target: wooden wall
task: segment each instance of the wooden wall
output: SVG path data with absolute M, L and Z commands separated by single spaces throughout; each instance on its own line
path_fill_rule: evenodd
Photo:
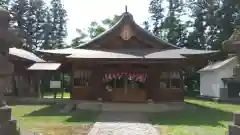
M 181 68 L 174 66 L 169 65 L 168 69 L 166 65 L 161 64 L 155 65 L 157 64 L 151 64 L 145 65 L 141 64 L 135 65 L 126 65 L 121 64 L 115 65 L 82 65 L 74 64 L 73 67 L 73 75 L 75 70 L 88 69 L 92 71 L 90 79 L 90 87 L 83 87 L 73 86 L 72 99 L 77 100 L 98 100 L 101 98 L 102 101 L 108 101 L 119 102 L 123 101 L 130 102 L 145 102 L 150 99 L 156 102 L 166 102 L 183 101 L 184 97 L 182 88 L 166 89 L 160 89 L 159 82 L 160 84 L 160 76 L 161 72 L 166 71 L 173 71 L 171 70 L 180 71 Z M 135 71 L 136 72 L 143 72 L 149 74 L 145 83 L 145 88 L 142 90 L 137 89 L 130 92 L 127 96 L 123 94 L 122 90 L 118 90 L 116 89 L 110 92 L 106 90 L 105 86 L 102 80 L 103 80 L 104 74 L 108 72 L 122 72 L 126 71 L 131 72 Z

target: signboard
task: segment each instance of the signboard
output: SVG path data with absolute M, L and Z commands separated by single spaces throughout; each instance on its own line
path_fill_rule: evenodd
M 50 81 L 50 88 L 61 88 L 61 81 Z

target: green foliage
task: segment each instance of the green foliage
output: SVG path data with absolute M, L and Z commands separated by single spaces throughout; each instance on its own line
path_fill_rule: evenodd
M 93 21 L 90 25 L 88 29 L 89 34 L 90 38 L 93 38 L 99 35 L 105 31 L 106 29 L 95 21 Z
M 71 47 L 76 47 L 84 43 L 85 43 L 85 39 L 88 37 L 92 38 L 91 39 L 96 37 L 105 31 L 110 28 L 118 22 L 121 17 L 122 16 L 116 15 L 115 14 L 113 18 L 107 18 L 101 21 L 101 23 L 99 23 L 95 21 L 91 22 L 90 26 L 88 27 L 87 32 L 85 32 L 82 30 L 78 29 L 76 30 L 79 35 L 79 36 L 73 39 L 71 45 Z
M 110 28 L 118 22 L 121 16 L 117 15 L 113 15 L 115 16 L 111 19 L 112 18 L 107 18 L 103 20 L 102 20 L 100 24 L 98 22 L 94 21 L 92 22 L 88 28 L 88 31 L 90 38 L 93 38 L 99 35 L 105 31 Z
M 44 0 L 10 0 L 9 4 L 10 10 L 13 14 L 13 17 L 12 26 L 18 30 L 18 35 L 22 40 L 23 38 L 23 43 L 18 47 L 26 49 L 30 51 L 33 51 L 40 48 L 41 49 L 60 48 L 64 46 L 65 45 L 64 40 L 67 34 L 66 24 L 67 20 L 67 18 L 66 20 L 67 14 L 65 10 L 62 5 L 61 0 L 52 0 L 50 6 L 47 5 Z
M 64 39 L 67 35 L 67 30 L 66 26 L 67 20 L 67 13 L 62 4 L 61 0 L 51 0 L 51 6 L 50 10 L 51 14 L 50 16 L 52 17 L 51 24 L 51 44 L 52 48 L 63 48 L 65 46 Z
M 214 0 L 210 1 L 204 0 L 185 0 L 187 1 L 179 0 L 151 0 L 149 7 L 149 12 L 151 13 L 151 17 L 149 23 L 152 28 L 152 32 L 157 36 L 177 46 L 190 48 L 197 49 L 207 49 L 222 50 L 222 42 L 230 37 L 235 27 L 240 24 L 240 2 L 236 1 L 222 0 Z M 191 84 L 199 83 L 199 77 L 196 72 L 198 68 L 196 67 L 191 67 L 196 70 L 191 71 L 187 71 L 186 75 L 185 84 L 192 90 L 194 86 Z M 219 60 L 225 58 L 225 54 L 223 53 L 216 59 Z
M 73 48 L 78 46 L 84 43 L 85 38 L 87 38 L 87 34 L 86 34 L 80 29 L 76 29 L 76 30 L 79 35 L 79 36 L 73 39 L 71 44 L 71 48 L 72 46 Z

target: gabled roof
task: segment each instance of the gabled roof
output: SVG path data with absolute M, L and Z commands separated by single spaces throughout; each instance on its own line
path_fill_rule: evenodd
M 53 54 L 59 54 L 66 55 L 68 59 L 69 58 L 117 58 L 115 59 L 122 58 L 143 59 L 180 59 L 187 58 L 183 55 L 199 55 L 210 54 L 218 52 L 218 51 L 198 50 L 188 49 L 184 48 L 178 49 L 168 49 L 164 50 L 158 49 L 122 49 L 116 50 L 118 49 L 110 50 L 97 50 L 83 49 L 79 49 L 68 48 L 64 49 L 46 50 L 39 50 L 39 52 Z
M 210 64 L 203 68 L 199 70 L 199 72 L 212 71 L 213 71 L 220 68 L 225 66 L 233 61 L 236 61 L 237 58 L 236 57 L 232 57 L 230 58 L 229 58 L 225 60 L 213 63 L 214 64 Z
M 19 49 L 14 47 L 9 49 L 9 54 L 15 56 L 25 59 L 36 62 L 46 62 L 44 60 L 35 55 L 35 54 L 22 49 Z
M 98 42 L 101 40 L 111 39 L 113 35 L 117 33 L 126 25 L 130 25 L 136 35 L 140 37 L 145 40 L 148 40 L 155 44 L 159 47 L 166 49 L 174 49 L 178 48 L 177 46 L 173 45 L 172 44 L 160 39 L 160 38 L 151 33 L 137 25 L 133 18 L 132 14 L 128 13 L 130 12 L 124 12 L 120 20 L 112 27 L 108 30 L 99 35 L 88 42 L 81 45 L 75 48 L 88 48 L 89 46 L 90 45 Z

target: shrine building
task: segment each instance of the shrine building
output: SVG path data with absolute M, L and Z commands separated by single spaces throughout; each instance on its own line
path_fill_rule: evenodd
M 180 102 L 184 100 L 184 96 L 183 71 L 192 65 L 197 66 L 203 66 L 211 56 L 215 55 L 219 51 L 199 50 L 180 48 L 172 44 L 162 40 L 139 26 L 135 22 L 132 15 L 127 11 L 122 14 L 121 19 L 111 28 L 95 38 L 75 48 L 71 48 L 50 50 L 39 50 L 44 56 L 48 63 L 34 63 L 28 70 L 57 70 L 68 73 L 71 73 L 72 81 L 71 99 L 76 100 L 98 101 L 105 102 L 124 102 L 139 103 L 151 101 L 154 102 Z

